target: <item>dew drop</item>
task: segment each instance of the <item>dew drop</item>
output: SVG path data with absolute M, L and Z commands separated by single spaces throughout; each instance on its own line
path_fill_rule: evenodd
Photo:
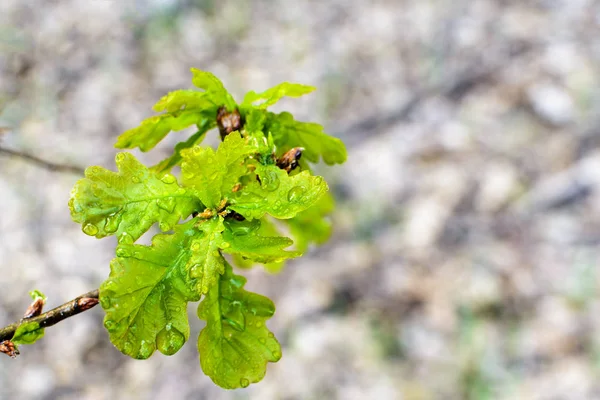
M 133 349 L 133 345 L 130 341 L 126 341 L 124 344 L 123 349 L 124 353 L 129 354 L 130 354 Z
M 199 146 L 195 146 L 192 151 L 195 155 L 199 155 L 202 151 L 202 148 Z
M 180 331 L 173 327 L 168 328 L 167 330 L 167 326 L 158 333 L 156 340 L 156 346 L 160 352 L 166 355 L 173 355 L 182 347 L 185 342 L 185 337 Z
M 201 249 L 201 244 L 198 242 L 193 242 L 190 247 L 192 251 L 197 252 Z
M 162 182 L 166 184 L 172 184 L 176 182 L 176 178 L 171 174 L 167 173 L 161 179 Z
M 259 340 L 259 344 L 260 343 L 264 345 L 266 342 L 267 341 L 263 338 L 260 338 Z
M 113 233 L 117 231 L 120 223 L 121 221 L 121 215 L 115 213 L 106 218 L 104 230 L 108 233 Z
M 296 186 L 289 190 L 287 197 L 288 201 L 293 203 L 297 202 L 301 200 L 306 190 L 303 186 Z
M 203 274 L 202 264 L 195 264 L 191 267 L 190 272 L 190 277 L 193 278 L 200 278 Z
M 255 323 L 255 327 L 259 328 L 262 327 L 262 322 L 258 321 Z
M 315 184 L 315 185 L 320 186 L 323 182 L 323 178 L 320 176 L 316 176 L 314 180 Z
M 117 327 L 115 322 L 112 320 L 105 320 L 104 323 L 105 328 L 110 332 L 113 332 L 116 328 Z
M 137 176 L 133 176 L 131 179 L 132 182 L 135 183 L 140 183 L 141 181 L 139 177 Z
M 250 382 L 249 381 L 248 379 L 244 378 L 243 377 L 240 381 L 240 384 L 242 388 L 244 388 L 248 387 Z
M 85 234 L 92 236 L 96 235 L 98 232 L 98 227 L 90 223 L 88 223 L 84 225 L 82 229 Z
M 151 356 L 155 349 L 154 345 L 150 342 L 145 340 L 142 340 L 140 344 L 139 354 L 139 358 L 144 359 L 145 359 Z
M 275 349 L 272 353 L 273 356 L 275 360 L 279 360 L 280 359 L 282 355 L 280 351 L 276 350 Z
M 133 256 L 131 250 L 128 245 L 119 245 L 118 247 L 117 245 L 116 253 L 117 257 L 126 258 Z
M 274 338 L 274 334 L 271 332 L 269 332 L 268 335 L 269 338 Z
M 165 232 L 170 230 L 171 229 L 171 225 L 169 223 L 165 221 L 162 221 L 159 223 L 159 227 L 162 232 Z
M 134 241 L 132 236 L 126 232 L 123 232 L 120 236 L 118 240 L 118 243 L 121 244 L 133 244 Z
M 158 199 L 157 198 L 156 203 L 159 208 L 171 213 L 174 211 L 175 207 L 175 201 L 174 199 L 169 197 L 170 198 Z
M 274 171 L 270 170 L 266 170 L 264 176 L 261 177 L 262 185 L 262 187 L 266 190 L 271 192 L 277 190 L 280 185 L 280 181 L 277 175 Z
M 116 156 L 116 162 L 123 162 L 125 158 L 125 157 L 124 153 L 118 153 Z

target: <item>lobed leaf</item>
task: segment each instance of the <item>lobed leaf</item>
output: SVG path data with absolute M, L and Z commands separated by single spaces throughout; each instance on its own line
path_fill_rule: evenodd
M 226 264 L 224 273 L 219 280 L 219 284 L 213 287 L 198 307 L 198 317 L 206 321 L 206 326 L 201 332 L 198 339 L 198 346 L 201 366 L 205 374 L 211 378 L 215 384 L 227 389 L 240 388 L 259 381 L 265 376 L 267 362 L 277 362 L 281 357 L 281 348 L 273 333 L 268 330 L 264 322 L 274 314 L 275 306 L 269 298 L 242 289 L 247 279 L 233 274 L 230 264 Z
M 196 225 L 200 233 L 190 244 L 190 248 L 192 252 L 189 262 L 190 266 L 190 277 L 197 279 L 196 289 L 199 293 L 204 294 L 208 292 L 210 288 L 216 284 L 220 275 L 224 270 L 224 260 L 219 251 L 220 248 L 227 246 L 223 240 L 222 233 L 224 229 L 223 218 L 219 216 L 208 220 L 201 221 Z
M 224 105 L 230 112 L 236 107 L 236 103 L 234 99 L 224 87 L 223 83 L 213 74 L 209 72 L 200 70 L 195 68 L 190 68 L 193 75 L 192 82 L 196 87 L 206 90 L 206 98 L 217 108 Z
M 219 146 L 216 152 L 211 148 L 204 148 L 197 146 L 191 149 L 182 150 L 181 154 L 183 158 L 182 169 L 183 184 L 192 188 L 198 197 L 208 208 L 217 209 L 222 199 L 228 196 L 231 192 L 233 187 L 238 181 L 240 177 L 247 173 L 247 168 L 244 164 L 244 160 L 256 150 L 247 144 L 245 140 L 238 134 L 229 134 Z
M 161 98 L 153 107 L 154 112 L 160 112 L 164 111 L 169 113 L 173 113 L 185 109 L 197 109 L 195 110 L 209 109 L 213 107 L 213 103 L 208 97 L 206 92 L 200 92 L 192 90 L 178 90 L 169 93 Z
M 268 129 L 272 134 L 279 151 L 281 154 L 290 149 L 296 147 L 300 147 L 304 148 L 303 157 L 312 162 L 318 162 L 321 157 L 326 164 L 333 164 L 346 162 L 347 154 L 345 146 L 340 139 L 330 136 L 323 132 L 323 128 L 320 124 L 295 121 L 290 113 L 286 112 L 278 114 L 272 114 L 269 120 Z
M 125 149 L 131 149 L 137 147 L 144 152 L 148 151 L 155 147 L 169 132 L 182 130 L 193 125 L 202 125 L 206 123 L 205 120 L 211 120 L 210 113 L 203 112 L 200 110 L 191 109 L 150 117 L 143 121 L 138 127 L 128 130 L 119 136 L 115 145 L 116 148 Z
M 167 173 L 160 178 L 128 153 L 120 153 L 116 155 L 117 173 L 96 166 L 86 169 L 86 178 L 79 180 L 72 190 L 69 205 L 73 221 L 82 223 L 84 233 L 100 238 L 113 234 L 120 236 L 126 233 L 134 242 L 155 223 L 159 222 L 161 230 L 165 231 L 170 229 L 182 219 L 187 218 L 192 212 L 203 208 L 201 203 L 192 193 L 178 185 L 174 176 Z
M 232 198 L 229 208 L 249 219 L 260 219 L 267 213 L 275 218 L 284 219 L 290 218 L 312 206 L 328 189 L 327 185 L 321 176 L 312 176 L 307 170 L 292 176 L 273 165 L 259 165 L 255 169 L 261 181 L 253 181 L 247 185 Z
M 173 234 L 159 234 L 154 237 L 151 246 L 146 246 L 120 243 L 117 249 L 118 257 L 112 260 L 110 277 L 100 286 L 100 302 L 106 313 L 104 324 L 109 333 L 111 342 L 122 352 L 134 358 L 143 359 L 150 357 L 156 349 L 166 355 L 171 355 L 178 351 L 189 337 L 189 326 L 187 316 L 187 302 L 200 300 L 200 294 L 196 289 L 197 281 L 190 277 L 190 265 L 189 261 L 192 257 L 191 242 L 199 233 L 194 227 L 195 220 L 176 226 Z
M 251 91 L 246 94 L 240 107 L 251 107 L 259 109 L 265 109 L 279 101 L 283 96 L 294 97 L 298 97 L 310 93 L 316 89 L 315 87 L 295 83 L 283 82 L 261 93 Z
M 294 258 L 299 256 L 303 253 L 296 251 L 285 251 L 284 249 L 292 245 L 293 241 L 287 237 L 277 236 L 263 236 L 258 234 L 259 231 L 249 232 L 245 229 L 241 229 L 237 225 L 247 225 L 256 222 L 262 225 L 262 220 L 255 220 L 253 221 L 233 221 L 226 224 L 227 228 L 223 234 L 223 238 L 229 245 L 222 250 L 227 253 L 240 256 L 245 259 L 264 264 L 280 262 L 290 258 Z

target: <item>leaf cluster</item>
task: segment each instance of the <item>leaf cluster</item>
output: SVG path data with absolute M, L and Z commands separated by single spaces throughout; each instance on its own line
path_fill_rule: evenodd
M 85 176 L 73 188 L 69 204 L 73 220 L 81 224 L 84 233 L 100 238 L 115 234 L 118 242 L 109 277 L 100 287 L 100 302 L 106 313 L 104 324 L 114 345 L 125 354 L 138 359 L 148 358 L 157 350 L 166 355 L 175 354 L 190 337 L 186 303 L 199 301 L 198 317 L 207 323 L 197 339 L 202 370 L 223 388 L 245 387 L 264 378 L 267 363 L 280 360 L 281 346 L 265 324 L 275 311 L 274 303 L 266 297 L 244 290 L 245 278 L 235 274 L 226 257 L 243 268 L 259 262 L 272 271 L 280 269 L 285 260 L 300 256 L 311 242 L 320 243 L 327 239 L 331 228 L 325 216 L 334 206 L 327 185 L 320 176 L 314 176 L 305 162 L 300 169 L 282 168 L 278 161 L 287 154 L 301 154 L 308 162 L 342 163 L 347 158 L 343 142 L 324 133 L 321 125 L 296 121 L 289 113 L 272 113 L 266 109 L 285 96 L 296 97 L 312 92 L 314 87 L 285 82 L 261 93 L 250 91 L 238 105 L 214 74 L 192 68 L 192 83 L 201 90 L 178 90 L 165 95 L 153 108 L 159 113 L 118 137 L 116 148 L 151 150 L 170 132 L 195 126 L 196 132 L 176 145 L 172 155 L 152 167 L 147 167 L 129 153 L 117 153 L 115 172 L 96 166 L 86 169 Z M 207 132 L 218 127 L 224 140 L 216 149 L 199 146 Z M 149 246 L 136 244 L 137 240 L 156 224 L 160 230 Z M 175 166 L 180 166 L 179 178 L 170 173 Z M 288 238 L 280 233 L 283 228 L 297 241 Z

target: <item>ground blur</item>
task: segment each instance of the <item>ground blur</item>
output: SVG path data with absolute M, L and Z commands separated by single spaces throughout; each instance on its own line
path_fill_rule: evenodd
M 238 98 L 248 89 L 261 90 L 285 80 L 318 86 L 318 91 L 304 98 L 282 101 L 275 110 L 289 110 L 302 120 L 318 121 L 347 143 L 349 155 L 346 165 L 317 170 L 326 177 L 338 201 L 331 242 L 292 262 L 277 276 L 257 268 L 246 273 L 249 288 L 273 298 L 278 310 L 268 324 L 283 344 L 283 360 L 269 366 L 265 380 L 244 390 L 223 391 L 201 373 L 193 340 L 172 358 L 157 354 L 147 361 L 131 360 L 112 347 L 103 328 L 101 307 L 48 329 L 45 338 L 33 346 L 23 346 L 19 359 L 0 358 L 0 399 L 587 399 L 600 398 L 600 309 L 598 268 L 600 235 L 600 2 L 595 0 L 513 1 L 475 0 L 300 1 L 190 0 L 115 1 L 107 0 L 1 0 L 0 5 L 0 145 L 49 160 L 78 166 L 101 165 L 114 170 L 115 137 L 150 114 L 152 104 L 167 91 L 190 87 L 190 66 L 214 72 Z M 27 291 L 37 287 L 48 295 L 50 308 L 97 286 L 106 276 L 116 241 L 90 239 L 70 219 L 66 201 L 78 174 L 50 171 L 0 152 L 0 326 L 18 319 L 28 303 Z M 187 133 L 173 133 L 156 151 L 140 156 L 147 162 L 159 160 Z M 202 329 L 190 305 L 192 333 Z

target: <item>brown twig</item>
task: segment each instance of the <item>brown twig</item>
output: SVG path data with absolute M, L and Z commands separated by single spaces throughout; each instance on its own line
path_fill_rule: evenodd
M 91 308 L 98 304 L 99 290 L 97 289 L 80 296 L 51 310 L 32 318 L 23 319 L 0 329 L 0 342 L 12 339 L 17 328 L 23 322 L 37 322 L 41 328 L 49 327 L 65 319 L 78 314 Z
M 41 159 L 36 156 L 19 151 L 4 148 L 0 146 L 0 153 L 11 157 L 15 157 L 31 163 L 37 166 L 47 169 L 51 171 L 75 173 L 76 174 L 83 175 L 84 169 L 76 166 L 65 164 L 61 164 L 48 161 Z

